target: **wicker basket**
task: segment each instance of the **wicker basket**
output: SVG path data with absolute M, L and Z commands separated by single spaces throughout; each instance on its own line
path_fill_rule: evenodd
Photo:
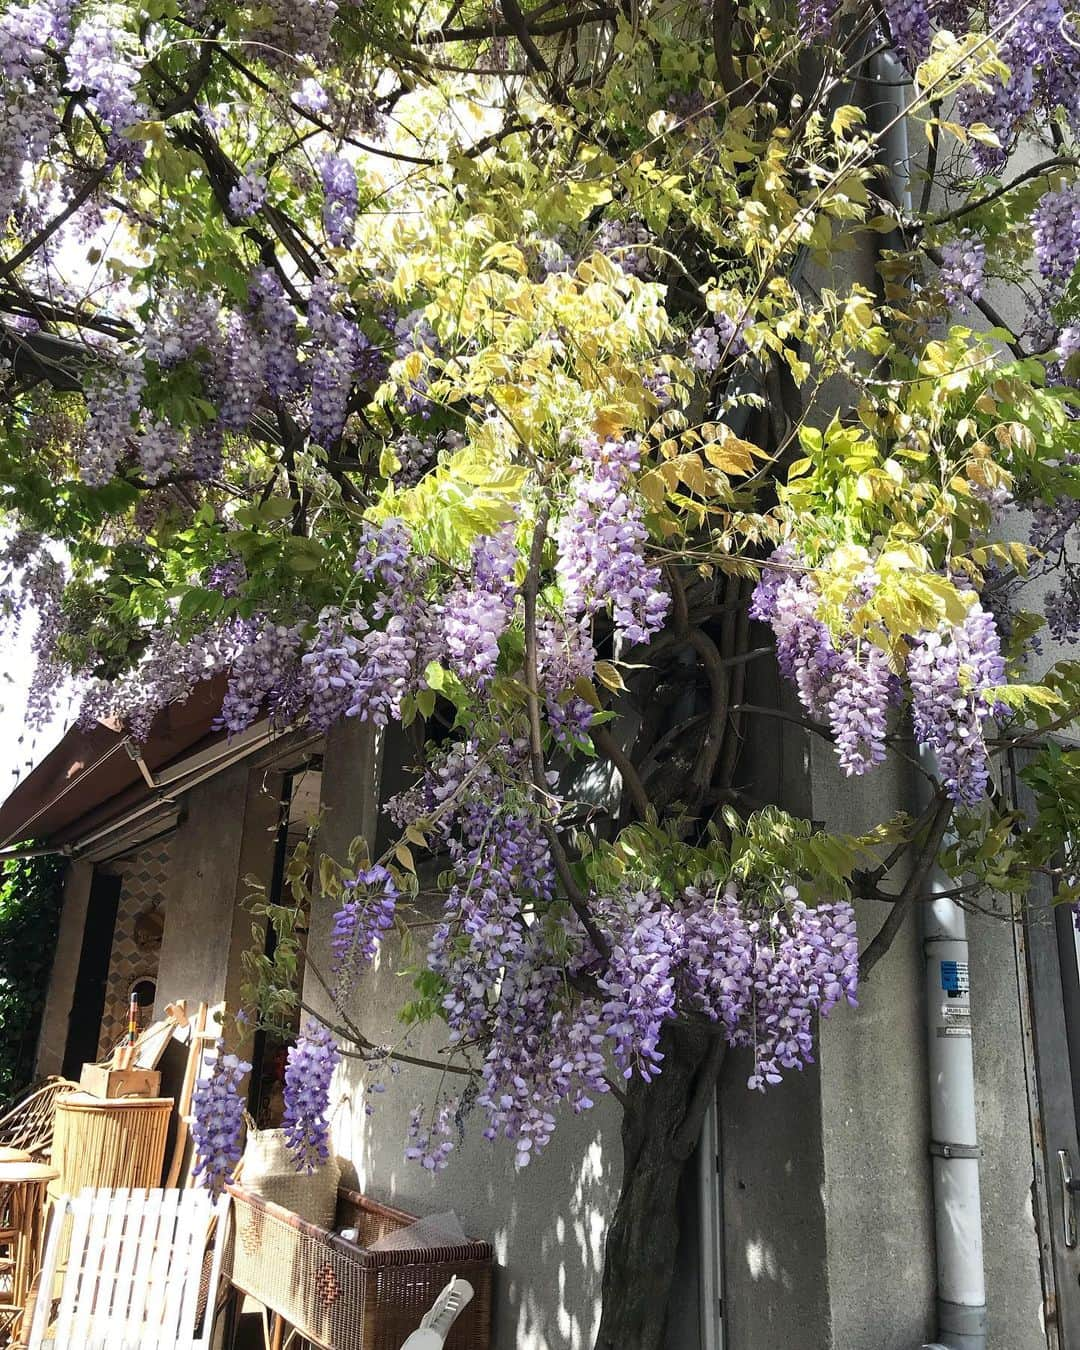
M 242 1164 L 242 1174 L 244 1190 L 291 1212 L 307 1222 L 323 1227 L 333 1224 L 341 1168 L 336 1158 L 331 1156 L 311 1173 L 298 1172 L 285 1140 L 285 1131 L 281 1129 L 249 1129 Z
M 346 1188 L 338 1191 L 337 1225 L 359 1230 L 359 1244 L 351 1243 L 237 1187 L 232 1187 L 234 1220 L 232 1250 L 226 1253 L 226 1269 L 234 1286 L 282 1316 L 286 1323 L 323 1350 L 399 1350 L 452 1275 L 468 1280 L 476 1294 L 447 1337 L 447 1350 L 490 1350 L 492 1247 L 486 1242 L 471 1240 L 445 1247 L 372 1252 L 363 1245 L 417 1221 L 416 1217 L 382 1205 Z

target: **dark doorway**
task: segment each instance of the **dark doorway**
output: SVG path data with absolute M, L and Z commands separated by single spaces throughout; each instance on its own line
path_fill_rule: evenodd
M 97 1055 L 113 936 L 121 888 L 121 878 L 95 870 L 92 879 L 77 976 L 73 994 L 62 1071 L 65 1077 L 78 1080 L 83 1063 L 95 1061 Z

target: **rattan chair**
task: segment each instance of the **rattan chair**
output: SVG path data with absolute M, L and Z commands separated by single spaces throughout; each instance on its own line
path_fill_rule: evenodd
M 24 1149 L 37 1159 L 47 1157 L 51 1153 L 55 1119 L 56 1101 L 61 1094 L 79 1089 L 77 1084 L 61 1077 L 51 1077 L 32 1085 L 5 1107 L 0 1115 L 0 1146 Z

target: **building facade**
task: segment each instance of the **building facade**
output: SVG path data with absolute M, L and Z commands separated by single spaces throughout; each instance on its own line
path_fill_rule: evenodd
M 668 1345 L 675 1350 L 908 1350 L 932 1339 L 935 1329 L 935 1234 L 929 1127 L 923 943 L 914 916 L 861 992 L 858 1010 L 839 1010 L 821 1026 L 818 1063 L 763 1094 L 747 1091 L 745 1057 L 731 1053 L 682 1197 L 683 1229 Z M 181 749 L 153 735 L 124 785 L 84 768 L 93 759 L 74 732 L 0 811 L 0 826 L 14 842 L 20 813 L 40 838 L 43 819 L 71 857 L 59 938 L 38 1053 L 39 1073 L 76 1072 L 86 1047 L 107 1048 L 133 981 L 152 972 L 157 1010 L 178 999 L 236 1006 L 243 978 L 242 953 L 260 937 L 245 902 L 254 887 L 279 887 L 290 849 L 318 815 L 318 848 L 340 858 L 358 833 L 378 851 L 391 836 L 378 805 L 408 780 L 404 742 L 346 722 L 324 739 L 300 733 L 274 738 L 265 727 L 224 743 L 204 719 Z M 1049 897 L 1033 897 L 1020 916 L 987 912 L 968 919 L 990 1350 L 1067 1350 L 1080 1343 L 1070 1299 L 1078 1287 L 1076 1250 L 1066 1246 L 1058 1149 L 1078 1157 L 1068 1047 L 1070 980 L 1076 985 L 1076 950 Z M 495 1344 L 503 1350 L 587 1350 L 597 1327 L 605 1229 L 618 1195 L 621 1168 L 618 1107 L 610 1099 L 561 1123 L 548 1149 L 524 1171 L 515 1172 L 512 1148 L 471 1132 L 435 1177 L 403 1158 L 408 1113 L 436 1087 L 433 1070 L 405 1065 L 375 1091 L 348 1060 L 336 1083 L 332 1129 L 346 1175 L 375 1197 L 420 1214 L 454 1210 L 467 1231 L 494 1241 L 499 1265 Z M 790 722 L 765 719 L 743 754 L 756 796 L 853 829 L 870 823 L 859 791 L 837 772 L 830 750 Z M 373 1042 L 401 1043 L 396 1013 L 405 996 L 391 946 L 352 993 L 349 1015 Z M 873 809 L 877 819 L 911 801 L 911 783 L 879 779 Z M 332 904 L 315 902 L 307 948 L 316 965 L 327 949 Z M 141 952 L 133 934 L 138 918 L 163 915 L 157 950 Z M 882 923 L 883 906 L 860 901 L 858 915 L 863 945 Z M 766 673 L 752 700 L 779 704 L 784 694 Z M 408 1042 L 419 1058 L 439 1049 L 436 1031 Z M 323 993 L 308 972 L 304 999 L 317 1006 Z M 80 783 L 54 803 L 56 782 Z

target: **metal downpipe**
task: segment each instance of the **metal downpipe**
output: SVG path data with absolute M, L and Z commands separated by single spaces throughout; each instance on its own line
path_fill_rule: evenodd
M 928 877 L 930 891 L 938 897 L 924 905 L 923 926 L 930 1132 L 937 1265 L 936 1340 L 923 1345 L 922 1350 L 987 1350 L 987 1318 L 977 1132 L 966 920 L 963 910 L 943 894 L 951 883 L 937 866 Z M 906 117 L 898 116 L 909 106 L 911 86 L 903 66 L 892 51 L 871 58 L 869 86 L 882 124 L 889 126 L 882 146 L 895 187 L 895 200 L 906 211 L 911 209 L 908 128 Z M 924 750 L 920 755 L 928 770 L 937 777 L 938 767 L 935 754 Z

